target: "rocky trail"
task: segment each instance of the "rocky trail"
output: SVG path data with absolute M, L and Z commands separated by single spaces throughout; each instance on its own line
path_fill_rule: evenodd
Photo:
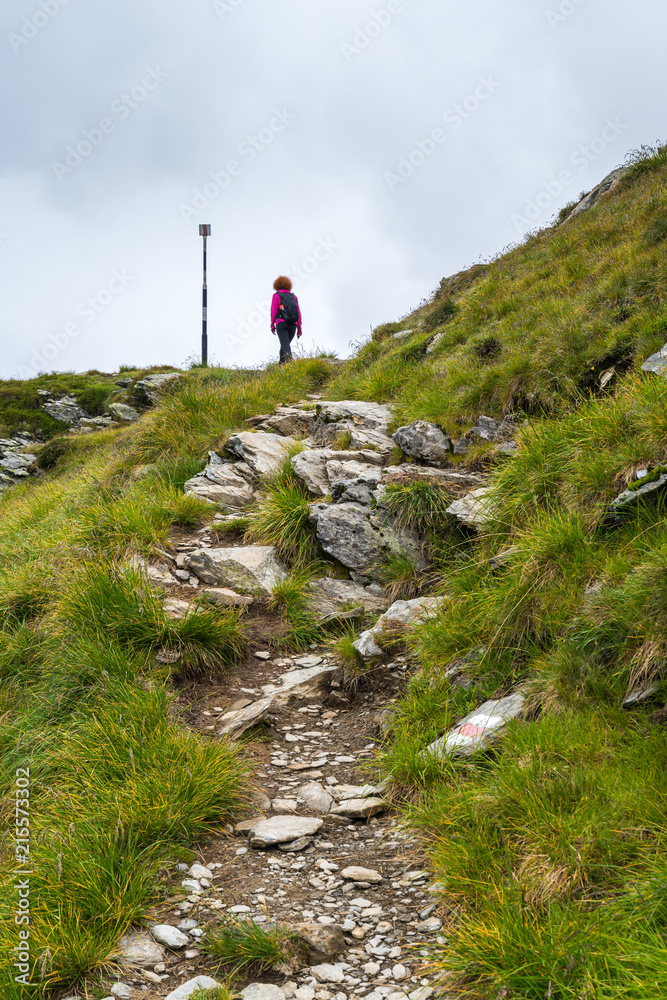
M 427 1000 L 433 989 L 422 968 L 441 927 L 427 874 L 420 869 L 418 853 L 402 831 L 381 790 L 368 783 L 366 766 L 375 749 L 379 722 L 396 695 L 407 667 L 404 657 L 382 669 L 372 692 L 343 693 L 323 650 L 304 656 L 266 658 L 268 651 L 258 650 L 228 684 L 195 686 L 181 692 L 184 717 L 193 728 L 216 734 L 225 715 L 257 700 L 295 669 L 309 673 L 310 683 L 286 703 L 273 706 L 260 731 L 245 747 L 253 766 L 254 808 L 236 825 L 202 846 L 195 866 L 180 865 L 171 881 L 172 897 L 154 916 L 152 932 L 142 930 L 121 941 L 120 960 L 124 965 L 110 996 L 180 999 L 179 985 L 212 983 L 216 964 L 197 947 L 208 926 L 216 926 L 224 915 L 263 924 L 286 921 L 302 935 L 309 947 L 309 966 L 286 973 L 260 976 L 262 990 L 252 984 L 242 993 L 246 1000 L 330 1000 L 357 997 Z
M 416 846 L 401 829 L 381 786 L 372 784 L 370 768 L 384 719 L 411 672 L 411 658 L 382 650 L 383 629 L 393 634 L 437 609 L 438 597 L 393 602 L 375 577 L 378 563 L 388 552 L 413 553 L 417 566 L 424 566 L 421 537 L 401 527 L 381 508 L 384 490 L 397 477 L 426 477 L 447 484 L 456 497 L 450 515 L 473 528 L 484 520 L 484 477 L 463 467 L 442 469 L 452 451 L 465 455 L 466 439 L 454 443 L 434 425 L 419 421 L 388 436 L 390 408 L 373 403 L 320 401 L 317 397 L 249 421 L 252 428 L 230 438 L 227 461 L 212 451 L 208 468 L 186 484 L 185 491 L 229 509 L 193 535 L 176 530 L 159 560 L 140 562 L 154 586 L 164 592 L 166 613 L 183 618 L 203 600 L 245 608 L 251 645 L 244 663 L 220 681 L 182 682 L 177 705 L 180 722 L 211 738 L 243 738 L 252 769 L 253 802 L 246 815 L 199 847 L 196 865 L 180 864 L 169 882 L 170 897 L 154 913 L 150 929 L 134 931 L 118 944 L 116 982 L 107 981 L 111 997 L 182 1000 L 199 986 L 215 984 L 216 962 L 201 948 L 202 938 L 225 919 L 288 923 L 308 946 L 308 964 L 247 983 L 243 1000 L 347 1000 L 350 996 L 377 1000 L 427 1000 L 435 989 L 427 973 L 430 945 L 442 941 L 435 893 Z M 358 689 L 344 688 L 341 667 L 327 646 L 288 656 L 279 647 L 281 617 L 269 607 L 270 592 L 289 574 L 273 546 L 249 545 L 225 523 L 262 498 L 262 481 L 276 473 L 287 459 L 312 500 L 311 511 L 321 549 L 349 571 L 349 579 L 321 578 L 310 585 L 310 599 L 321 620 L 372 616 L 377 623 L 361 634 L 354 645 L 370 672 Z M 470 752 L 522 710 L 521 695 L 482 706 L 448 736 L 447 751 Z M 514 425 L 483 418 L 470 435 L 509 448 Z M 163 649 L 156 661 L 177 665 L 178 655 Z

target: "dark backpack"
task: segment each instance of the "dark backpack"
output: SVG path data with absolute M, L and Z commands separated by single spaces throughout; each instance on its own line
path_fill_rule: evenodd
M 286 291 L 279 291 L 280 303 L 278 311 L 277 320 L 289 323 L 297 323 L 299 319 L 299 310 L 296 297 L 293 293 Z

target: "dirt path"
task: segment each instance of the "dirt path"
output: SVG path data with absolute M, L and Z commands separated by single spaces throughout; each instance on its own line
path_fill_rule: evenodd
M 371 688 L 350 695 L 334 683 L 306 698 L 273 708 L 260 727 L 245 737 L 247 754 L 252 762 L 257 808 L 247 817 L 296 816 L 322 819 L 321 829 L 296 850 L 252 849 L 246 832 L 230 828 L 201 847 L 197 861 L 213 873 L 198 887 L 185 870 L 174 873 L 170 903 L 154 912 L 155 923 L 178 926 L 191 940 L 183 949 L 169 951 L 163 961 L 123 974 L 122 981 L 137 992 L 130 995 L 161 999 L 181 984 L 199 975 L 215 976 L 215 964 L 197 946 L 198 937 L 226 913 L 265 924 L 274 921 L 315 925 L 309 930 L 338 942 L 339 953 L 312 959 L 324 969 L 307 967 L 289 975 L 263 974 L 254 981 L 279 985 L 286 1000 L 346 1000 L 349 996 L 401 1000 L 427 1000 L 433 989 L 421 969 L 427 959 L 427 948 L 441 929 L 427 875 L 419 870 L 416 851 L 399 827 L 389 805 L 367 819 L 321 813 L 299 801 L 300 788 L 319 786 L 324 797 L 337 795 L 344 786 L 360 786 L 369 780 L 364 766 L 372 757 L 381 717 L 398 694 L 406 668 L 402 660 L 376 674 Z M 180 692 L 183 722 L 215 738 L 216 719 L 236 703 L 261 697 L 263 685 L 279 682 L 285 672 L 321 659 L 327 666 L 327 650 L 311 650 L 308 656 L 272 654 L 268 661 L 254 657 L 268 648 L 253 648 L 244 664 L 223 683 L 190 685 Z M 377 873 L 372 876 L 343 877 L 353 865 Z M 281 1000 L 274 992 L 265 1000 Z

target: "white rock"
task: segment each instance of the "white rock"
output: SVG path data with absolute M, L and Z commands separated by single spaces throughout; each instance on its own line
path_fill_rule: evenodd
M 368 869 L 358 866 L 349 866 L 341 872 L 343 878 L 356 882 L 367 882 L 373 884 L 377 884 L 383 881 L 382 875 L 378 872 L 374 870 Z
M 190 879 L 184 879 L 181 883 L 182 887 L 188 890 L 192 893 L 200 893 L 203 891 L 201 886 L 198 880 Z
M 341 801 L 331 809 L 331 814 L 336 815 L 345 816 L 354 819 L 367 819 L 377 814 L 384 812 L 388 809 L 388 803 L 383 799 L 372 797 L 360 799 L 352 799 Z
M 297 802 L 295 799 L 281 798 L 277 798 L 272 801 L 272 810 L 277 813 L 282 814 L 295 814 L 297 811 Z
M 298 791 L 298 799 L 304 803 L 307 808 L 318 813 L 327 814 L 333 802 L 333 799 L 319 782 L 313 781 L 302 786 Z
M 239 710 L 227 713 L 220 717 L 217 735 L 226 735 L 237 737 L 241 735 L 264 718 L 273 703 L 272 697 L 265 697 Z
M 318 982 L 325 983 L 343 983 L 345 976 L 345 971 L 341 965 L 336 965 L 326 963 L 311 967 L 311 972 Z
M 206 975 L 200 975 L 183 984 L 168 994 L 163 1000 L 187 1000 L 198 990 L 208 990 L 221 986 L 219 982 Z
M 297 989 L 294 994 L 297 1000 L 314 1000 L 315 996 L 315 992 L 314 988 L 308 985 L 304 985 Z
M 151 932 L 155 940 L 160 944 L 174 950 L 178 950 L 189 944 L 189 940 L 187 936 L 177 928 L 170 925 L 158 925 L 151 928 Z
M 392 970 L 392 975 L 395 981 L 402 981 L 409 977 L 410 973 L 406 966 L 400 964 L 396 964 Z
M 135 996 L 135 990 L 123 983 L 115 983 L 110 989 L 111 995 L 118 1000 L 131 1000 L 131 998 Z
M 138 932 L 131 931 L 120 939 L 117 946 L 117 950 L 113 957 L 119 964 L 124 965 L 144 967 L 151 967 L 162 961 L 164 957 L 164 950 L 152 937 L 148 932 L 143 930 Z
M 366 963 L 362 966 L 363 970 L 369 975 L 374 976 L 378 974 L 381 970 L 381 966 L 379 963 L 372 961 Z
M 335 664 L 322 663 L 312 667 L 289 671 L 282 675 L 280 687 L 276 688 L 272 694 L 274 701 L 279 704 L 283 704 L 291 698 L 301 699 L 312 696 L 328 688 L 332 679 L 338 668 Z
M 227 443 L 227 450 L 247 464 L 258 475 L 265 477 L 278 472 L 296 443 L 294 439 L 264 432 L 243 431 L 230 437 Z
M 311 817 L 276 816 L 269 819 L 259 821 L 252 829 L 249 834 L 251 846 L 257 848 L 265 848 L 298 840 L 303 837 L 312 836 L 320 830 L 323 824 L 322 819 Z
M 258 591 L 264 594 L 270 594 L 276 585 L 287 578 L 287 572 L 278 557 L 274 546 L 241 546 L 226 548 L 204 548 L 191 553 L 187 560 L 187 568 L 203 582 L 212 586 L 221 586 L 230 588 L 240 593 L 254 594 Z
M 469 756 L 490 746 L 501 737 L 505 729 L 507 722 L 518 717 L 523 713 L 525 699 L 523 693 L 517 692 L 503 699 L 487 701 L 462 719 L 456 726 L 429 746 L 424 753 L 437 757 L 452 755 Z
M 211 879 L 214 877 L 212 872 L 209 868 L 199 864 L 193 864 L 188 871 L 189 876 L 194 879 L 198 879 L 202 878 Z
M 384 651 L 377 643 L 374 636 L 370 630 L 366 630 L 354 641 L 353 646 L 362 659 L 367 661 L 384 655 Z
M 253 498 L 253 489 L 237 471 L 232 463 L 218 463 L 210 463 L 201 473 L 187 481 L 184 486 L 184 492 L 189 495 L 193 495 L 217 504 L 221 504 L 233 511 L 239 511 L 249 504 Z

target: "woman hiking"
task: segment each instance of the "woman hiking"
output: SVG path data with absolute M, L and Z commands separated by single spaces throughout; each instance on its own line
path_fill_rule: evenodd
M 271 308 L 271 331 L 278 336 L 280 343 L 280 365 L 292 360 L 291 343 L 296 332 L 298 338 L 302 337 L 302 318 L 297 297 L 292 293 L 292 281 L 287 276 L 279 276 L 274 283 L 274 293 Z

